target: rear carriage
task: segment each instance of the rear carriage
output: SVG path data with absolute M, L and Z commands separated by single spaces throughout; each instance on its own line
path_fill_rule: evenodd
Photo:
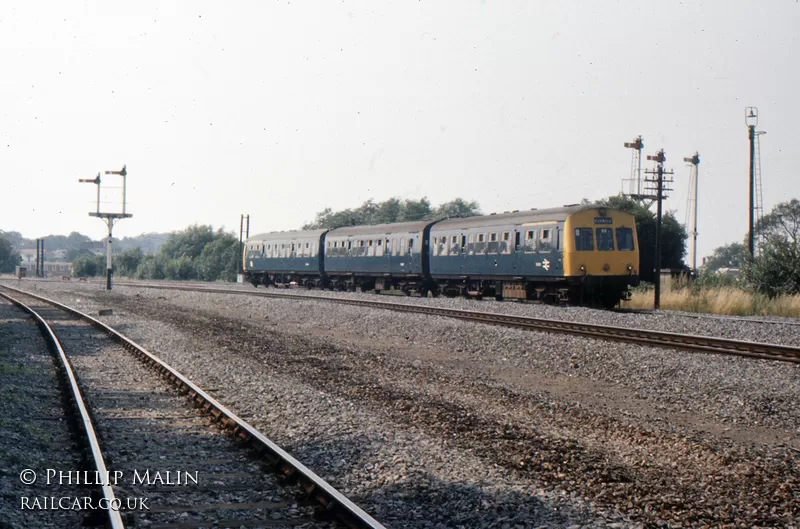
M 245 243 L 244 256 L 244 270 L 248 281 L 254 284 L 300 285 L 309 287 L 322 286 L 324 266 L 322 249 L 324 235 L 327 231 L 326 229 L 301 231 L 274 232 L 252 236 Z

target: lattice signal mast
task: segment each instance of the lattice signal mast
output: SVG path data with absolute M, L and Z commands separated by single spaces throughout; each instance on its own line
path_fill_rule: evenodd
M 698 151 L 691 157 L 685 157 L 683 161 L 689 163 L 691 168 L 689 188 L 689 194 L 687 200 L 686 220 L 685 224 L 689 230 L 689 234 L 692 239 L 691 252 L 692 271 L 697 276 L 697 244 L 698 196 L 698 168 L 700 161 Z
M 123 180 L 122 195 L 122 212 L 100 212 L 101 194 L 101 173 L 97 174 L 96 178 L 92 179 L 78 179 L 82 183 L 92 183 L 97 185 L 97 204 L 95 212 L 89 212 L 89 216 L 97 217 L 103 219 L 106 223 L 108 228 L 107 255 L 106 290 L 112 290 L 112 235 L 113 225 L 120 220 L 124 218 L 129 218 L 133 215 L 126 212 L 126 180 L 127 174 L 126 165 L 119 171 L 105 171 L 105 175 L 117 175 L 121 176 Z
M 642 136 L 640 135 L 631 142 L 625 142 L 623 147 L 632 149 L 631 167 L 630 178 L 623 180 L 623 193 L 627 181 L 628 187 L 627 195 L 640 200 L 643 197 L 642 192 L 642 184 L 641 153 L 644 145 Z
M 758 124 L 758 109 L 755 107 L 746 107 L 746 122 L 750 144 L 749 185 L 749 214 L 748 247 L 750 257 L 753 258 L 755 254 L 755 227 L 763 215 L 763 201 L 761 175 L 760 152 L 759 136 L 767 133 L 763 131 L 755 131 Z

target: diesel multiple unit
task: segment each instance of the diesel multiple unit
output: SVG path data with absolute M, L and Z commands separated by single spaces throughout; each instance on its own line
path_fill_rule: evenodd
M 480 216 L 319 230 L 276 232 L 258 235 L 247 239 L 244 252 L 244 272 L 247 280 L 254 284 L 298 285 L 343 290 L 400 290 L 407 294 L 469 296 L 600 304 L 611 307 L 628 295 L 628 286 L 638 285 L 639 254 L 634 216 L 627 213 L 603 207 L 583 205 Z

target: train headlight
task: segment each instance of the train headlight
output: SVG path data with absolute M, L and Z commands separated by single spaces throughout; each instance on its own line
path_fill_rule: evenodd
M 585 265 L 581 265 L 580 264 L 579 269 L 584 275 L 586 273 L 586 269 Z
M 626 267 L 629 272 L 632 272 L 633 268 L 631 264 L 628 264 Z

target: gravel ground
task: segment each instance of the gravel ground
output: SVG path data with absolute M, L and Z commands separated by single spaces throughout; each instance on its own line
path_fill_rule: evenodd
M 435 318 L 324 303 L 128 288 L 105 294 L 94 285 L 40 284 L 36 287 L 68 303 L 93 309 L 108 305 L 124 312 L 112 318 L 123 330 L 205 385 L 222 387 L 219 397 L 305 461 L 338 460 L 338 470 L 327 478 L 391 527 L 475 527 L 664 526 L 797 527 L 798 519 L 799 380 L 797 366 L 639 347 L 561 335 L 525 332 Z M 512 311 L 553 310 L 593 319 L 625 318 L 630 327 L 653 316 L 482 302 L 472 309 Z M 476 303 L 459 300 L 404 300 L 453 306 Z
M 65 409 L 52 357 L 43 338 L 29 316 L 6 301 L 0 299 L 0 528 L 78 528 L 85 513 L 74 510 L 51 510 L 23 508 L 23 501 L 34 507 L 36 498 L 84 495 L 89 491 L 72 487 L 48 485 L 41 479 L 29 486 L 20 482 L 22 470 L 56 468 L 79 469 L 80 452 L 65 418 Z
M 335 298 L 377 300 L 395 303 L 432 305 L 442 307 L 541 318 L 553 319 L 673 332 L 791 345 L 800 345 L 800 320 L 792 318 L 772 317 L 743 317 L 721 316 L 673 311 L 653 311 L 642 313 L 618 312 L 582 307 L 570 307 L 506 301 L 502 302 L 486 299 L 480 301 L 461 298 L 424 298 L 392 295 L 376 295 L 372 293 L 333 292 L 320 290 L 264 288 L 255 289 L 250 285 L 191 283 L 205 287 L 230 288 L 243 291 L 281 293 Z M 187 285 L 181 282 L 164 282 L 168 284 Z

